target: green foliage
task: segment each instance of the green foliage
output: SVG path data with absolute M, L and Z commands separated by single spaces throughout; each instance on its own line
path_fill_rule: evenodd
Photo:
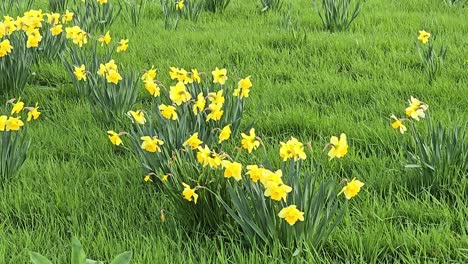
M 74 17 L 76 24 L 83 28 L 86 32 L 91 33 L 105 33 L 105 30 L 109 28 L 113 25 L 117 18 L 120 14 L 122 10 L 122 4 L 118 1 L 108 1 L 107 3 L 101 4 L 98 1 L 88 0 L 83 3 L 81 0 L 74 0 L 75 2 L 74 6 L 72 9 L 75 15 Z M 113 4 L 117 3 L 117 7 Z
M 35 0 L 2 0 L 0 4 L 0 12 L 3 14 L 7 14 L 12 12 L 21 13 L 22 11 L 29 10 L 32 6 L 34 4 Z
M 54 12 L 56 13 L 60 12 L 64 12 L 67 8 L 69 4 L 69 0 L 49 0 L 49 8 L 50 12 Z
M 1 140 L 0 143 L 1 154 L 0 173 L 0 178 L 1 184 L 5 183 L 8 180 L 17 175 L 18 172 L 21 168 L 26 160 L 31 141 L 27 136 L 27 128 L 20 131 L 0 131 Z
M 164 16 L 164 28 L 173 30 L 177 29 L 180 17 L 190 21 L 197 22 L 201 13 L 203 10 L 204 2 L 201 0 L 184 0 L 182 9 L 179 6 L 179 2 L 171 0 L 160 0 Z
M 447 46 L 442 45 L 438 51 L 434 46 L 434 42 L 436 38 L 434 36 L 434 40 L 430 40 L 427 44 L 420 44 L 424 46 L 419 46 L 418 49 L 422 64 L 428 79 L 429 84 L 433 83 L 441 73 L 444 66 L 444 62 L 446 58 L 447 50 Z
M 125 113 L 134 106 L 138 95 L 138 85 L 139 75 L 135 73 L 122 74 L 122 80 L 116 84 L 110 83 L 106 80 L 106 76 L 99 76 L 92 73 L 88 75 L 87 90 L 91 91 L 91 95 L 87 97 L 93 111 L 93 112 L 102 117 L 105 121 L 110 122 L 114 120 L 121 120 L 125 117 Z
M 283 1 L 281 0 L 260 0 L 262 7 L 262 12 L 265 12 L 271 10 L 279 10 L 281 9 L 283 5 Z
M 197 22 L 201 13 L 203 10 L 203 0 L 185 0 L 184 3 L 184 7 L 180 10 L 183 17 L 188 20 L 190 21 Z
M 411 132 L 413 140 L 413 145 L 406 147 L 408 160 L 406 167 L 416 172 L 411 179 L 410 184 L 414 189 L 426 189 L 435 194 L 440 193 L 446 193 L 451 190 L 458 190 L 461 192 L 456 194 L 464 197 L 463 193 L 465 193 L 468 182 L 468 139 L 466 135 L 466 131 L 462 128 L 467 125 L 457 126 L 452 128 L 446 127 L 440 122 L 434 125 L 430 119 L 426 131 L 420 131 L 413 122 L 411 125 Z
M 220 13 L 224 12 L 227 7 L 231 1 L 232 0 L 204 0 L 205 4 L 205 10 L 215 13 Z
M 350 26 L 352 22 L 356 19 L 360 12 L 361 8 L 361 1 L 357 0 L 357 3 L 352 7 L 351 0 L 314 0 L 314 4 L 317 11 L 322 22 L 324 29 L 331 32 L 347 30 Z M 316 3 L 318 1 L 321 3 Z
M 86 254 L 80 242 L 76 237 L 72 237 L 72 241 L 71 264 L 93 264 L 104 263 L 85 258 Z M 126 264 L 130 263 L 133 254 L 129 251 L 117 255 L 110 264 Z M 30 259 L 31 263 L 36 264 L 50 264 L 53 263 L 45 257 L 35 252 L 30 252 Z
M 468 2 L 465 0 L 443 0 L 446 5 L 450 7 L 459 6 L 465 7 Z
M 135 28 L 139 25 L 141 21 L 144 17 L 144 13 L 147 5 L 148 4 L 148 0 L 123 0 L 124 4 L 123 5 L 123 9 L 125 13 L 125 17 L 124 15 L 125 20 L 132 24 Z
M 289 5 L 287 10 L 283 12 L 281 18 L 278 22 L 278 27 L 279 31 L 286 33 L 285 39 L 290 38 L 293 45 L 295 47 L 301 46 L 303 44 L 307 41 L 307 34 L 305 31 L 301 33 L 299 24 L 297 18 L 298 14 L 296 12 L 293 16 L 292 6 Z
M 173 0 L 160 0 L 161 5 L 164 16 L 164 27 L 166 30 L 169 29 L 173 30 L 177 29 L 180 16 L 180 10 L 177 9 L 176 4 Z
M 40 31 L 42 36 L 41 43 L 37 49 L 37 53 L 35 53 L 35 58 L 36 62 L 39 60 L 43 60 L 54 61 L 58 60 L 63 54 L 66 48 L 67 40 L 65 34 L 65 30 L 60 34 L 56 36 L 52 35 L 50 30 L 53 26 L 48 23 L 44 23 Z M 65 29 L 66 25 L 63 26 Z
M 9 36 L 9 40 L 13 48 L 10 54 L 0 58 L 0 94 L 5 95 L 21 94 L 31 76 L 31 70 L 30 70 L 34 60 L 34 56 L 35 48 L 26 48 L 26 37 L 23 32 L 15 32 Z

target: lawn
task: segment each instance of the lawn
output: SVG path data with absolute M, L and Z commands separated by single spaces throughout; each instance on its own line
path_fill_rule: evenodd
M 295 35 L 282 26 L 288 6 L 279 11 L 261 12 L 260 1 L 232 0 L 224 13 L 203 12 L 197 23 L 181 19 L 176 30 L 164 30 L 164 18 L 159 1 L 151 1 L 143 15 L 137 28 L 125 21 L 122 14 L 109 30 L 116 39 L 129 38 L 129 50 L 112 56 L 115 60 L 141 72 L 154 65 L 162 82 L 169 83 L 169 67 L 173 66 L 210 72 L 216 67 L 226 68 L 232 80 L 251 75 L 253 86 L 246 105 L 242 128 L 252 124 L 264 141 L 270 143 L 267 149 L 271 156 L 277 155 L 277 145 L 293 136 L 318 148 L 332 136 L 347 133 L 350 150 L 344 159 L 331 161 L 326 167 L 334 180 L 357 178 L 366 183 L 361 193 L 349 202 L 344 217 L 319 252 L 305 251 L 293 257 L 293 250 L 275 246 L 268 251 L 257 250 L 242 243 L 242 235 L 220 233 L 208 235 L 180 225 L 168 206 L 165 195 L 153 183 L 145 181 L 139 160 L 128 149 L 112 147 L 106 135 L 107 130 L 123 130 L 127 127 L 112 127 L 96 119 L 88 104 L 74 88 L 62 61 L 42 62 L 33 68 L 35 74 L 20 97 L 26 102 L 38 102 L 43 115 L 28 131 L 32 141 L 27 161 L 16 177 L 3 183 L 0 192 L 0 263 L 29 263 L 29 251 L 41 252 L 55 263 L 69 262 L 70 238 L 74 235 L 80 239 L 90 258 L 108 260 L 127 249 L 133 252 L 133 263 L 421 263 L 466 263 L 468 259 L 468 209 L 466 192 L 460 193 L 456 200 L 444 199 L 423 191 L 414 191 L 405 185 L 411 173 L 405 167 L 405 153 L 400 144 L 409 140 L 410 134 L 402 135 L 391 127 L 390 113 L 403 114 L 409 98 L 413 96 L 429 104 L 432 119 L 447 127 L 462 126 L 465 130 L 468 119 L 468 11 L 466 6 L 447 7 L 442 0 L 365 0 L 360 14 L 347 31 L 331 33 L 322 29 L 320 18 L 310 0 L 282 1 L 291 4 L 291 20 L 298 25 Z M 449 46 L 441 75 L 430 85 L 422 68 L 418 50 L 418 31 L 423 29 L 436 35 L 438 43 Z M 141 84 L 136 110 L 152 100 Z M 33 7 L 47 10 L 46 1 L 36 1 Z M 160 221 L 160 213 L 163 208 L 167 211 L 165 223 Z

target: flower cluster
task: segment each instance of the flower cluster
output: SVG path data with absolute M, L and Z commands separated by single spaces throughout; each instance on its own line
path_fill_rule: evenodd
M 59 36 L 63 31 L 63 25 L 64 25 L 72 21 L 74 14 L 66 9 L 65 14 L 53 13 L 43 13 L 42 10 L 29 10 L 15 20 L 11 17 L 7 16 L 4 17 L 4 21 L 0 22 L 0 38 L 7 37 L 14 33 L 16 31 L 21 31 L 25 33 L 27 37 L 27 41 L 26 44 L 27 48 L 37 48 L 42 41 L 44 32 L 41 33 L 40 29 L 43 27 L 44 20 L 50 28 L 50 32 L 52 36 Z M 67 38 L 71 38 L 77 44 L 81 45 L 86 42 L 86 33 L 82 31 L 76 25 L 75 27 L 66 27 Z M 10 53 L 12 48 L 7 41 L 2 49 L 0 46 L 0 57 L 2 57 L 2 50 L 11 50 L 6 53 Z
M 37 103 L 33 106 L 27 106 L 20 98 L 18 99 L 13 98 L 6 103 L 3 107 L 0 107 L 0 149 L 2 149 L 2 155 L 0 155 L 0 181 L 13 177 L 20 170 L 26 159 L 30 144 L 30 139 L 26 136 L 29 129 L 25 129 L 31 122 L 38 119 L 41 114 Z
M 408 106 L 405 110 L 405 113 L 408 118 L 411 118 L 417 121 L 420 121 L 420 118 L 425 118 L 426 114 L 425 113 L 428 109 L 428 105 L 415 98 L 412 95 L 411 97 L 408 101 L 409 105 Z M 391 124 L 392 127 L 399 130 L 401 134 L 403 134 L 407 131 L 407 127 L 403 123 L 410 120 L 406 118 L 400 118 L 396 117 L 393 113 L 392 115 L 391 113 L 390 118 L 394 120 Z
M 11 112 L 7 115 L 0 115 L 0 131 L 17 131 L 21 129 L 25 124 L 22 119 L 21 115 L 24 110 L 28 110 L 26 122 L 27 121 L 37 120 L 41 114 L 38 104 L 33 107 L 25 106 L 24 102 L 22 102 L 20 97 L 18 100 L 14 99 L 9 100 L 7 103 L 12 105 Z

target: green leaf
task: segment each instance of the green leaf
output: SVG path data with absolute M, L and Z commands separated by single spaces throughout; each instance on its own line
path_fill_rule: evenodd
M 79 240 L 75 237 L 73 237 L 72 240 L 72 248 L 71 263 L 74 264 L 86 264 L 87 260 L 86 259 L 86 255 L 83 249 Z
M 47 258 L 43 256 L 38 253 L 34 252 L 29 252 L 30 256 L 30 259 L 33 264 L 52 264 L 52 262 L 47 259 Z
M 115 257 L 113 261 L 109 264 L 126 264 L 130 263 L 132 257 L 132 253 L 131 251 L 127 251 Z

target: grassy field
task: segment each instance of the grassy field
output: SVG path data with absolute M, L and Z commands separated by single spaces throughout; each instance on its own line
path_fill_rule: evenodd
M 197 68 L 207 72 L 218 66 L 227 68 L 230 76 L 252 76 L 254 85 L 247 107 L 244 125 L 254 121 L 259 135 L 271 142 L 284 140 L 293 135 L 304 141 L 326 142 L 330 136 L 345 132 L 349 137 L 350 149 L 347 158 L 331 167 L 331 177 L 342 178 L 358 177 L 366 183 L 362 193 L 350 203 L 344 218 L 318 256 L 307 252 L 295 258 L 281 251 L 263 252 L 244 248 L 237 238 L 211 237 L 182 230 L 170 214 L 164 224 L 159 219 L 160 208 L 165 208 L 165 197 L 151 185 L 144 182 L 137 159 L 129 151 L 115 151 L 104 134 L 109 128 L 94 120 L 87 102 L 80 99 L 60 61 L 40 65 L 34 68 L 36 75 L 21 97 L 27 102 L 39 102 L 43 113 L 41 122 L 36 123 L 31 131 L 32 143 L 28 160 L 18 176 L 3 186 L 0 192 L 0 263 L 28 263 L 28 251 L 42 252 L 56 263 L 67 263 L 69 256 L 71 235 L 79 237 L 90 257 L 104 260 L 126 250 L 133 250 L 135 263 L 288 263 L 292 262 L 315 263 L 421 263 L 466 263 L 468 259 L 468 205 L 464 196 L 455 205 L 425 193 L 410 192 L 405 186 L 406 171 L 400 141 L 401 135 L 390 127 L 389 113 L 403 111 L 409 97 L 414 96 L 429 104 L 433 118 L 450 127 L 468 122 L 468 13 L 466 8 L 457 7 L 449 8 L 440 0 L 385 0 L 364 1 L 362 12 L 348 32 L 332 33 L 324 31 L 310 0 L 284 1 L 292 3 L 292 16 L 306 40 L 300 41 L 279 26 L 284 12 L 260 13 L 259 1 L 233 0 L 224 14 L 203 13 L 198 24 L 181 20 L 178 30 L 164 30 L 162 12 L 159 3 L 152 4 L 146 11 L 140 25 L 136 29 L 120 19 L 111 28 L 112 35 L 130 38 L 129 51 L 114 58 L 137 69 L 146 69 L 154 64 L 163 81 L 169 81 L 169 67 Z M 448 45 L 448 56 L 441 75 L 431 86 L 427 83 L 416 48 L 418 30 L 423 29 L 437 35 L 438 41 Z M 151 100 L 142 87 L 140 101 Z M 37 6 L 46 9 L 46 5 L 39 1 Z

